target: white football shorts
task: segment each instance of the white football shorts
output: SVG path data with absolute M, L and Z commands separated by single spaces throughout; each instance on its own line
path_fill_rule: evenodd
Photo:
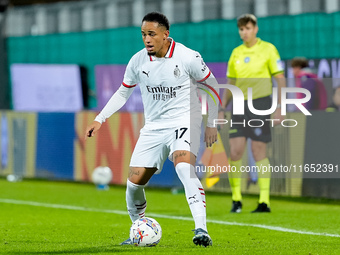
M 189 125 L 182 124 L 175 128 L 171 128 L 155 130 L 151 130 L 142 128 L 140 132 L 140 136 L 137 142 L 132 155 L 130 163 L 130 167 L 140 167 L 151 168 L 155 167 L 158 169 L 156 173 L 157 174 L 161 172 L 163 165 L 167 157 L 172 161 L 172 156 L 175 151 L 180 150 L 184 150 L 192 152 L 196 157 L 200 146 L 201 122 Z

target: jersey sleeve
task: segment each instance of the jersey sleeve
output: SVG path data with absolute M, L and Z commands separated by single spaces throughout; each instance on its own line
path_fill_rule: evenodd
M 277 75 L 275 74 L 283 73 L 284 71 L 281 59 L 278 51 L 274 45 L 272 45 L 272 48 L 269 55 L 269 62 L 268 62 L 270 73 L 273 76 Z
M 227 69 L 227 75 L 226 73 L 227 78 L 231 78 L 233 79 L 237 78 L 236 75 L 235 69 L 234 58 L 235 54 L 234 51 L 233 51 L 229 59 Z
M 102 110 L 97 116 L 95 119 L 96 122 L 102 123 L 114 113 L 117 111 L 126 103 L 128 99 L 131 95 L 134 89 L 134 86 L 132 89 L 125 86 L 121 85 L 117 91 L 116 91 Z
M 190 76 L 194 79 L 199 82 L 201 82 L 207 79 L 210 75 L 211 74 L 209 69 L 208 67 L 201 56 L 198 52 L 194 52 L 194 53 L 191 58 L 188 69 L 189 71 Z
M 131 88 L 136 86 L 138 82 L 137 69 L 135 66 L 136 60 L 136 56 L 135 56 L 131 58 L 126 68 L 123 80 L 122 85 L 128 88 Z

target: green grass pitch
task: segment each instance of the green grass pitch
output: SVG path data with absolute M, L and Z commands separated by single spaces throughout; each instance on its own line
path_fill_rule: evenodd
M 172 195 L 170 190 L 146 188 L 146 193 L 148 204 L 146 215 L 155 218 L 162 225 L 163 235 L 161 241 L 157 246 L 148 248 L 127 246 L 120 246 L 119 243 L 127 238 L 131 222 L 126 212 L 125 195 L 125 187 L 113 186 L 107 191 L 99 191 L 91 184 L 26 180 L 14 184 L 0 178 L 0 254 L 168 254 L 304 254 L 340 254 L 340 202 L 297 199 L 271 198 L 272 214 L 253 214 L 249 212 L 256 207 L 257 197 L 253 196 L 245 196 L 243 201 L 244 207 L 242 214 L 229 214 L 231 202 L 230 194 L 206 193 L 207 206 L 208 229 L 213 241 L 213 247 L 196 247 L 192 242 L 194 225 L 184 194 Z

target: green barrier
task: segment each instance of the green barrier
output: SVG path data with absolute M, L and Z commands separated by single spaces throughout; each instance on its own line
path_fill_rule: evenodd
M 132 55 L 143 48 L 143 44 L 139 27 L 121 28 L 77 33 L 55 34 L 40 36 L 12 37 L 7 39 L 9 65 L 13 63 L 42 63 L 49 64 L 53 63 L 64 64 L 74 63 L 83 65 L 89 70 L 89 89 L 95 91 L 94 66 L 100 64 L 127 64 Z M 340 23 L 340 12 L 330 14 L 318 13 L 304 14 L 293 16 L 274 16 L 259 19 L 259 37 L 274 44 L 279 51 L 282 59 L 290 59 L 296 56 L 304 56 L 308 58 L 332 58 L 340 55 L 340 34 L 333 31 L 339 31 Z M 206 62 L 227 62 L 233 48 L 241 43 L 236 25 L 236 20 L 212 20 L 196 23 L 172 24 L 170 35 L 177 41 L 201 53 Z M 90 109 L 96 106 L 96 99 L 94 95 L 89 100 Z

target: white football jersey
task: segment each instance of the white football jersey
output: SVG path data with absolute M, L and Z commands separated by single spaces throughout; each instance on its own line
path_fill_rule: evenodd
M 183 123 L 190 123 L 190 120 L 201 121 L 202 117 L 201 112 L 201 106 L 197 92 L 197 86 L 190 80 L 198 81 L 202 81 L 208 78 L 211 74 L 209 69 L 198 52 L 192 50 L 179 43 L 177 43 L 170 37 L 171 44 L 165 57 L 159 58 L 153 56 L 149 56 L 145 48 L 134 55 L 129 62 L 126 69 L 122 85 L 132 89 L 139 83 L 144 107 L 145 123 L 145 128 L 150 129 L 158 129 L 175 127 Z

